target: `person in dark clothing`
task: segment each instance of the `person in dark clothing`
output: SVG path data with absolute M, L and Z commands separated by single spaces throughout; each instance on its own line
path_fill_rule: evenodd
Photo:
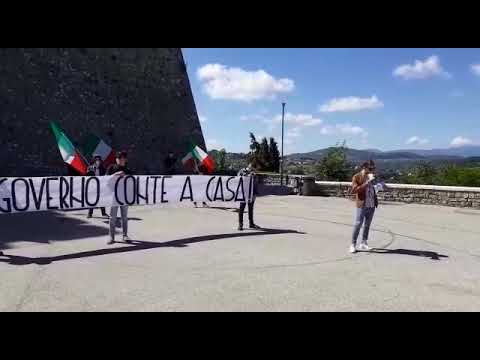
M 103 165 L 102 157 L 99 155 L 94 155 L 93 161 L 92 163 L 88 168 L 87 172 L 87 176 L 103 176 L 106 174 L 106 170 L 104 166 Z M 108 217 L 108 214 L 106 212 L 105 207 L 100 207 L 101 211 L 103 217 Z M 88 212 L 87 218 L 91 218 L 93 214 L 93 208 L 90 208 Z
M 200 166 L 196 166 L 196 173 L 199 175 L 204 175 L 208 173 L 208 170 L 202 165 L 198 165 Z M 208 207 L 208 204 L 206 202 L 202 202 L 202 206 L 204 207 Z M 194 202 L 194 206 L 197 207 L 197 202 Z
M 261 227 L 255 224 L 254 219 L 254 205 L 258 189 L 257 188 L 256 180 L 253 165 L 251 162 L 247 167 L 239 171 L 238 176 L 254 176 L 253 187 L 253 197 L 248 203 L 249 227 L 251 229 L 260 229 Z M 238 230 L 243 231 L 243 217 L 244 213 L 247 203 L 245 202 L 241 202 L 239 212 L 239 223 Z
M 175 167 L 177 160 L 174 156 L 174 153 L 170 151 L 164 161 L 164 163 L 166 170 L 166 174 L 169 175 L 174 175 L 175 173 Z
M 118 209 L 120 208 L 122 223 L 123 237 L 123 241 L 124 241 L 130 244 L 131 240 L 128 235 L 128 206 L 112 206 L 110 214 L 110 239 L 108 245 L 115 243 L 115 228 L 116 226 Z M 119 176 L 132 175 L 134 174 L 127 166 L 127 151 L 122 151 L 117 154 L 116 160 L 116 164 L 110 166 L 107 171 L 107 175 Z

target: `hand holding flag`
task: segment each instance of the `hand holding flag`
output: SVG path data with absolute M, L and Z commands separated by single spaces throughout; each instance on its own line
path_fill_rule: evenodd
M 65 163 L 69 165 L 74 169 L 81 175 L 86 175 L 88 166 L 86 162 L 79 151 L 75 147 L 69 139 L 61 128 L 55 123 L 51 122 L 50 124 L 55 137 L 62 157 Z
M 212 158 L 204 151 L 198 146 L 194 144 L 192 144 L 190 149 L 186 156 L 182 160 L 182 164 L 186 167 L 192 170 L 196 168 L 196 159 L 199 163 L 199 166 L 203 166 L 207 171 L 207 173 L 212 173 L 215 168 L 215 164 Z

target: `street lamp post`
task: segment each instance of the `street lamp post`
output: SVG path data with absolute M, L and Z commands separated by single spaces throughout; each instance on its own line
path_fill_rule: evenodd
M 284 102 L 282 102 L 282 134 L 281 153 L 280 173 L 281 181 L 281 187 L 283 184 L 283 177 L 284 157 L 284 125 L 285 107 L 286 103 Z

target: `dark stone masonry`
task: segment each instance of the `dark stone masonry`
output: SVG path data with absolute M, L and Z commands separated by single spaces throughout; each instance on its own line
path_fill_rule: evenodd
M 56 121 L 76 145 L 81 144 L 90 131 L 102 138 L 116 150 L 125 149 L 129 151 L 131 165 L 139 174 L 163 173 L 163 158 L 171 149 L 179 159 L 186 154 L 190 139 L 204 148 L 204 141 L 181 49 L 177 48 L 0 48 L 0 141 L 2 148 L 0 155 L 0 176 L 44 176 L 65 174 L 66 170 L 49 125 L 49 121 Z

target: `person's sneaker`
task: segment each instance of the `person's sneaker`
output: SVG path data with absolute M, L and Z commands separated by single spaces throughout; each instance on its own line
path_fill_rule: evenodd
M 370 249 L 370 247 L 365 243 L 361 243 L 359 247 L 359 250 L 365 251 L 369 251 Z
M 107 242 L 107 245 L 111 245 L 115 243 L 116 242 L 112 239 L 109 239 L 111 240 Z
M 240 224 L 238 227 L 239 232 L 240 231 L 243 231 L 243 224 Z
M 202 206 L 202 207 L 207 208 L 209 207 L 207 203 L 203 203 Z
M 250 224 L 249 228 L 252 229 L 261 229 L 261 227 L 255 224 Z
M 87 215 L 87 219 L 89 219 L 93 217 L 91 216 L 93 215 L 89 214 Z
M 349 252 L 352 253 L 356 253 L 356 249 L 355 245 L 352 244 L 349 249 Z
M 130 236 L 124 235 L 123 237 L 123 241 L 127 243 L 131 243 L 133 241 L 128 237 Z

